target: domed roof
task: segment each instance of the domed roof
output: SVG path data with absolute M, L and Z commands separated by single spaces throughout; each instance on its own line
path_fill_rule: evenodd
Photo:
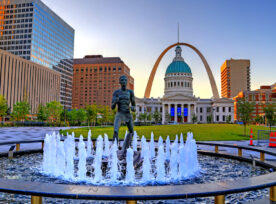
M 191 74 L 191 70 L 189 66 L 183 61 L 173 61 L 167 68 L 166 73 L 164 74 L 168 75 L 166 74 L 177 73 L 187 73 Z
M 178 73 L 187 73 L 191 74 L 191 70 L 189 66 L 186 63 L 181 55 L 182 50 L 180 46 L 178 45 L 175 50 L 176 54 L 176 56 L 174 58 L 172 63 L 168 66 L 165 74 Z

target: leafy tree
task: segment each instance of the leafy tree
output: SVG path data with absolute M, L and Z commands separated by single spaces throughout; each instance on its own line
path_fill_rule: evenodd
M 274 104 L 271 104 L 267 105 L 264 109 L 267 126 L 268 124 L 270 128 L 270 133 L 271 131 L 271 127 L 274 123 L 276 117 L 274 112 L 275 106 Z
M 93 104 L 91 105 L 86 106 L 86 110 L 88 125 L 89 127 L 92 122 L 94 123 L 94 127 L 97 119 L 98 108 L 96 104 Z
M 102 121 L 104 124 L 104 125 L 110 121 L 111 115 L 111 111 L 109 106 L 104 106 L 102 107 L 101 107 L 100 111 L 102 114 Z
M 17 102 L 14 106 L 12 114 L 12 118 L 17 121 L 23 121 L 27 119 L 27 115 L 29 114 L 30 110 L 30 106 L 28 102 L 26 101 L 20 101 L 22 102 Z
M 134 111 L 135 112 L 131 112 L 133 120 L 134 121 L 135 121 L 137 117 L 137 113 Z
M 76 125 L 77 124 L 78 116 L 77 117 L 78 113 L 78 110 L 76 109 L 71 109 L 73 110 L 69 111 L 67 115 L 70 125 Z
M 141 121 L 146 122 L 147 116 L 147 114 L 145 113 L 140 113 L 138 117 L 139 121 Z
M 226 123 L 231 123 L 231 115 L 227 115 L 229 116 L 226 116 Z
M 39 104 L 38 109 L 37 115 L 37 119 L 40 121 L 44 121 L 48 119 L 47 118 L 46 107 L 42 105 L 44 104 Z
M 147 113 L 146 117 L 147 121 L 151 122 L 152 120 L 152 115 L 150 111 L 149 113 Z
M 246 125 L 249 124 L 251 120 L 251 116 L 254 109 L 254 103 L 251 103 L 244 99 L 239 99 L 237 102 L 237 113 L 239 120 L 241 120 L 243 122 L 244 130 L 244 136 L 246 136 Z
M 212 123 L 212 115 L 208 115 L 207 118 L 207 123 Z
M 156 124 L 161 121 L 161 113 L 157 111 L 155 111 L 153 115 L 154 120 Z
M 167 122 L 171 121 L 171 117 L 169 113 L 167 111 L 165 114 L 165 118 L 166 122 Z
M 5 115 L 6 117 L 8 109 L 7 102 L 3 95 L 0 95 L 0 118 L 3 118 L 3 120 Z
M 194 114 L 193 113 L 192 120 L 193 124 L 197 122 L 197 116 Z
M 262 124 L 263 122 L 263 117 L 259 115 L 258 114 L 255 118 L 255 122 L 258 124 Z
M 82 108 L 78 110 L 77 113 L 77 117 L 78 125 L 80 125 L 84 122 L 86 121 L 87 117 L 86 111 Z
M 61 102 L 56 101 L 52 101 L 46 104 L 46 108 L 47 118 L 49 122 L 52 122 L 56 124 L 59 122 L 60 122 L 60 117 L 63 110 L 63 108 L 61 104 L 59 103 Z

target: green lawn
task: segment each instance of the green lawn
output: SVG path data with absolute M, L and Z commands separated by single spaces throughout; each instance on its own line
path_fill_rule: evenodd
M 258 130 L 269 130 L 269 128 L 261 126 L 254 126 L 256 125 L 247 126 L 247 137 L 243 136 L 243 126 L 235 124 L 186 124 L 182 125 L 167 125 L 145 126 L 135 126 L 134 128 L 137 132 L 139 136 L 143 135 L 147 138 L 150 138 L 151 132 L 153 131 L 156 140 L 160 136 L 162 136 L 164 140 L 169 134 L 171 140 L 174 139 L 176 134 L 180 135 L 180 133 L 183 133 L 185 139 L 186 133 L 190 130 L 194 133 L 194 138 L 198 141 L 208 141 L 231 140 L 249 140 L 250 128 L 254 129 L 253 130 L 253 139 L 257 139 L 257 134 Z M 109 138 L 112 138 L 113 132 L 113 127 L 92 127 L 91 128 L 87 127 L 83 128 L 64 130 L 60 130 L 62 134 L 66 135 L 67 132 L 71 133 L 73 130 L 76 136 L 78 136 L 81 134 L 87 138 L 88 130 L 91 129 L 92 133 L 92 138 L 96 138 L 99 135 L 103 135 L 104 133 L 108 134 Z M 120 129 L 119 137 L 124 139 L 125 132 L 128 127 L 122 126 Z

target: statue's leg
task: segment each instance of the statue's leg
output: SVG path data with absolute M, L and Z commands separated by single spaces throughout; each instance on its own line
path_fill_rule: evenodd
M 115 141 L 115 138 L 118 144 L 118 136 L 119 130 L 121 123 L 121 118 L 119 114 L 116 114 L 114 122 L 114 128 L 113 141 Z
M 128 126 L 129 133 L 127 135 L 122 148 L 123 152 L 125 153 L 127 149 L 131 146 L 131 142 L 133 137 L 133 132 L 134 132 L 133 128 L 133 124 L 132 120 L 128 120 L 130 121 L 126 122 L 127 128 Z

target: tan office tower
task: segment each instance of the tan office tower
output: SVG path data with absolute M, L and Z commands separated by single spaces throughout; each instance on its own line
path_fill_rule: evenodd
M 236 96 L 240 91 L 250 91 L 250 86 L 251 88 L 250 81 L 250 60 L 242 59 L 229 59 L 231 60 L 226 60 L 221 67 L 221 96 L 227 98 L 232 98 Z
M 45 105 L 45 104 L 54 100 L 59 101 L 60 99 L 60 82 L 61 78 L 60 73 L 42 65 L 33 62 L 22 58 L 6 51 L 0 49 L 0 95 L 3 95 L 7 101 L 7 105 L 11 108 L 11 111 L 13 111 L 13 107 L 15 103 L 21 101 L 26 100 L 29 102 L 31 110 L 30 109 L 31 114 L 35 114 L 40 103 L 41 104 Z

